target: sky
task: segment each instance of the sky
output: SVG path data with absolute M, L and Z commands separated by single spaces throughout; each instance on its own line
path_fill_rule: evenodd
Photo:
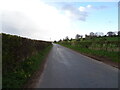
M 70 38 L 75 38 L 75 35 L 78 34 L 83 35 L 88 34 L 88 36 L 90 32 L 95 32 L 93 33 L 99 32 L 103 32 L 105 36 L 105 34 L 109 31 L 114 31 L 114 32 L 118 31 L 118 2 L 119 0 L 73 0 L 46 0 L 0 0 L 0 32 L 16 35 L 33 39 L 49 41 L 59 40 L 64 38 L 67 36 Z

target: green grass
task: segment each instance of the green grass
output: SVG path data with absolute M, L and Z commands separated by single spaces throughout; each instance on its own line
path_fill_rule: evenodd
M 14 71 L 15 72 L 9 72 L 5 75 L 3 77 L 3 81 L 2 85 L 3 83 L 2 87 L 5 88 L 21 88 L 33 74 L 40 66 L 44 59 L 46 55 L 50 50 L 52 46 L 50 46 L 48 47 L 42 51 L 33 56 L 29 57 L 28 59 L 23 62 L 19 63 L 19 64 Z
M 119 57 L 119 52 L 115 52 L 109 51 L 110 52 L 103 50 L 96 50 L 84 48 L 79 47 L 75 46 L 68 45 L 60 44 L 66 47 L 70 48 L 79 52 L 88 54 L 93 55 L 106 57 L 111 58 L 112 61 L 115 62 L 120 62 Z
M 106 39 L 106 41 L 116 41 L 120 40 L 120 37 L 94 37 L 96 38 L 82 40 L 82 42 L 87 42 L 96 41 L 100 41 Z M 74 39 L 74 41 L 75 41 L 75 40 Z
M 116 41 L 120 40 L 120 37 L 107 37 L 105 38 L 109 41 Z
M 79 52 L 83 53 L 100 57 L 107 58 L 113 61 L 114 62 L 120 62 L 119 58 L 120 58 L 119 54 L 120 54 L 119 48 L 120 46 L 119 42 L 120 43 L 119 39 L 120 41 L 120 37 L 119 36 L 115 36 L 109 37 L 111 36 L 107 36 L 105 37 L 89 37 L 82 39 L 78 40 L 74 39 L 70 42 L 71 41 L 65 41 L 57 42 L 57 43 L 67 47 L 75 50 Z

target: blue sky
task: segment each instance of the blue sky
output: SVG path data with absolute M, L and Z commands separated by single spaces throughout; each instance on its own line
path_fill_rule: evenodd
M 43 40 L 49 41 L 50 39 L 52 41 L 62 39 L 66 37 L 67 36 L 70 38 L 75 38 L 75 35 L 78 34 L 83 35 L 91 33 L 89 32 L 94 32 L 94 33 L 98 32 L 102 32 L 105 34 L 109 31 L 118 31 L 118 6 L 117 8 L 118 1 L 117 3 L 118 0 L 108 0 L 103 0 L 107 2 L 105 2 L 98 0 L 100 2 L 87 2 L 87 0 L 84 0 L 84 2 L 77 2 L 77 0 L 75 2 L 71 1 L 72 2 L 60 1 L 58 0 L 57 2 L 53 0 L 54 1 L 44 0 L 4 0 L 0 6 L 0 11 L 2 11 L 2 13 L 0 13 L 2 17 L 0 19 L 0 23 L 2 23 L 2 32 L 7 33 L 13 34 L 30 38 L 34 39 Z
M 74 22 L 74 28 L 76 29 L 80 29 L 80 31 L 83 32 L 83 31 L 87 33 L 88 35 L 91 32 L 103 32 L 105 34 L 109 31 L 117 31 L 118 29 L 118 9 L 117 4 L 119 3 L 113 2 L 76 2 L 68 3 L 60 2 L 54 3 L 56 2 L 50 2 L 52 3 L 48 3 L 58 8 L 59 9 L 60 9 L 65 5 L 71 5 L 77 8 L 79 8 L 81 6 L 86 7 L 87 5 L 91 5 L 95 7 L 96 7 L 96 9 L 94 10 L 89 11 L 89 14 L 87 18 L 86 17 L 86 21 L 82 21 L 78 20 L 72 22 Z M 103 5 L 103 8 L 99 9 L 98 10 L 97 7 L 102 7 Z M 83 33 L 79 33 L 81 34 Z

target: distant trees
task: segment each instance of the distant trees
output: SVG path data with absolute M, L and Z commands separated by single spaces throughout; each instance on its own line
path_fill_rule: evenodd
M 102 32 L 94 32 L 96 33 L 90 32 L 90 35 L 88 36 L 92 37 L 96 37 L 103 36 L 105 34 Z
M 62 40 L 61 39 L 57 42 L 61 42 Z
M 102 32 L 97 32 L 93 33 L 95 32 L 90 32 L 89 35 L 85 34 L 85 39 L 92 39 L 92 38 L 104 36 L 104 33 Z
M 58 42 L 56 41 L 55 39 L 54 43 Z
M 80 38 L 83 38 L 83 35 L 80 35 Z
M 76 34 L 75 39 L 79 39 L 80 37 L 80 35 L 78 34 Z
M 95 33 L 91 32 L 90 31 L 89 35 L 85 34 L 85 38 L 88 39 L 93 39 L 91 38 L 95 37 Z
M 95 36 L 100 37 L 98 36 L 103 36 L 105 34 L 102 32 L 97 32 L 96 31 Z
M 91 31 L 89 36 L 93 37 L 94 36 L 96 35 L 92 32 Z
M 76 34 L 75 39 L 78 41 L 80 41 L 80 38 L 83 38 L 83 35 Z
M 68 41 L 72 41 L 73 39 L 72 38 Z
M 67 42 L 69 39 L 69 37 L 67 35 L 65 39 Z
M 106 33 L 108 34 L 106 35 L 111 36 L 115 36 L 116 35 L 115 32 L 110 31 Z
M 89 35 L 85 34 L 85 38 L 89 37 L 87 36 Z
M 63 38 L 63 41 L 69 41 L 69 37 L 67 35 L 64 40 Z
M 120 31 L 117 32 L 117 31 L 114 32 L 110 31 L 109 32 L 108 31 L 106 35 L 105 33 L 105 36 L 103 32 L 91 32 L 87 35 L 88 34 L 85 34 L 85 38 L 83 38 L 83 35 L 77 34 L 75 36 L 75 40 L 77 41 L 81 41 L 87 39 L 94 39 L 96 37 L 100 37 L 104 36 L 102 37 L 112 36 L 113 37 L 120 36 Z M 70 39 L 67 35 L 62 41 L 61 39 L 57 42 L 68 41 L 72 41 L 73 39 L 72 38 Z M 54 40 L 54 42 L 55 42 L 55 41 Z
M 76 34 L 75 39 L 78 39 L 83 37 L 83 35 Z
M 69 37 L 67 35 L 65 39 L 68 40 L 69 40 Z

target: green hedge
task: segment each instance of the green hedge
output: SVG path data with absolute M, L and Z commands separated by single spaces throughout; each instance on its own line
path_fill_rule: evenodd
M 15 88 L 20 87 L 21 87 L 22 84 L 26 82 L 25 81 L 29 78 L 36 68 L 34 67 L 38 66 L 38 63 L 39 65 L 41 61 L 44 56 L 45 56 L 46 50 L 48 47 L 52 46 L 51 42 L 42 41 L 38 40 L 33 40 L 26 38 L 20 37 L 15 35 L 11 35 L 3 33 L 2 34 L 2 67 L 3 83 L 3 88 L 8 88 L 13 87 L 11 88 L 17 87 Z

